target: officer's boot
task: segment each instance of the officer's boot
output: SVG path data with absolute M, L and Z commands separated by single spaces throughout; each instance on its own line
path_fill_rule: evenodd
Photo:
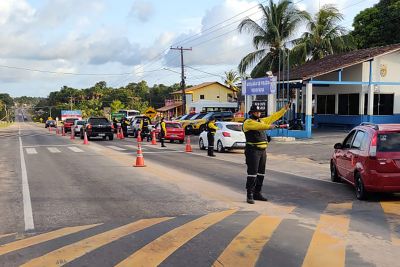
M 254 199 L 254 193 L 255 187 L 256 177 L 248 176 L 247 179 L 246 187 L 247 191 L 247 203 L 251 204 L 255 204 Z
M 267 197 L 266 199 L 261 193 L 262 186 L 263 184 L 264 176 L 262 175 L 257 175 L 256 183 L 255 187 L 254 196 L 254 200 L 267 201 Z

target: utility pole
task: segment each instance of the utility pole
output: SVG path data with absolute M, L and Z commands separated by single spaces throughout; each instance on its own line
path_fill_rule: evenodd
M 183 55 L 183 51 L 192 51 L 192 48 L 188 48 L 178 47 L 174 48 L 174 47 L 169 48 L 172 50 L 180 50 L 181 56 L 181 82 L 182 98 L 183 110 L 183 114 L 185 114 L 187 113 L 186 106 L 186 102 L 185 85 L 185 81 L 184 66 Z
M 70 96 L 70 110 L 72 110 L 73 106 L 72 108 L 73 102 L 72 103 L 73 99 L 73 98 L 74 97 Z

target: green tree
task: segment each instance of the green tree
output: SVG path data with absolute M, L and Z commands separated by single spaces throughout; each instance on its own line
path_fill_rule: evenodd
M 115 100 L 111 103 L 110 108 L 111 106 L 111 112 L 118 112 L 120 110 L 125 108 L 125 105 L 123 104 L 122 103 L 120 100 Z
M 293 55 L 294 63 L 301 63 L 310 60 L 316 60 L 321 59 L 326 56 L 354 49 L 354 45 L 350 38 L 346 37 L 347 30 L 339 24 L 343 20 L 343 16 L 335 6 L 331 5 L 324 5 L 315 15 L 314 17 L 307 17 L 307 30 L 300 38 L 293 41 L 295 45 L 290 55 Z
M 279 63 L 280 55 L 285 51 L 285 46 L 289 44 L 293 35 L 302 21 L 310 16 L 307 12 L 296 9 L 292 2 L 288 0 L 280 0 L 277 4 L 270 0 L 268 6 L 259 5 L 259 8 L 263 15 L 262 20 L 260 24 L 249 18 L 244 19 L 239 25 L 239 32 L 247 31 L 253 35 L 253 46 L 255 47 L 256 51 L 250 53 L 243 58 L 240 62 L 238 68 L 241 74 L 245 73 L 247 69 L 256 64 L 251 72 L 251 77 L 258 77 L 265 76 L 266 71 L 271 70 L 275 73 L 279 68 Z
M 241 78 L 236 71 L 231 70 L 227 72 L 225 72 L 225 75 L 224 84 L 228 87 L 236 91 L 240 90 L 239 89 L 237 86 L 237 84 L 241 79 Z
M 398 29 L 400 25 L 400 0 L 382 0 L 370 8 L 365 9 L 355 16 L 353 23 L 354 30 L 352 33 L 358 48 L 366 48 L 386 45 L 400 43 L 400 34 L 398 34 Z

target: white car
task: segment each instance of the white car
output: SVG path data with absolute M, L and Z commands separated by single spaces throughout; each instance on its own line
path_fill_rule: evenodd
M 82 127 L 82 126 L 86 124 L 86 120 L 75 120 L 73 125 L 72 125 L 75 135 L 76 136 L 80 135 L 80 131 Z
M 214 142 L 214 148 L 219 152 L 224 152 L 231 149 L 244 149 L 246 144 L 245 134 L 242 129 L 242 123 L 232 122 L 216 122 L 216 126 L 219 128 L 216 132 Z M 199 140 L 199 148 L 203 150 L 208 147 L 207 132 L 203 131 L 200 135 Z

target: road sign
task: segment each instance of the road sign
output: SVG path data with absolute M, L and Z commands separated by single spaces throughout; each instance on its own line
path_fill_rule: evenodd
M 155 116 L 156 118 L 157 112 L 154 108 L 150 107 L 143 113 L 151 119 L 153 119 Z

